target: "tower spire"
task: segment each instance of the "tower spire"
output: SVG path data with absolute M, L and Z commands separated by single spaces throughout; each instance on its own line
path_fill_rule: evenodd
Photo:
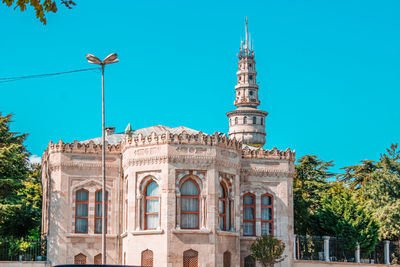
M 238 55 L 239 60 L 238 64 L 237 79 L 237 83 L 235 87 L 236 93 L 234 104 L 237 108 L 237 109 L 226 114 L 229 118 L 229 137 L 240 141 L 244 144 L 251 145 L 259 147 L 264 145 L 266 140 L 265 123 L 265 118 L 268 114 L 268 113 L 257 108 L 260 104 L 258 93 L 259 87 L 256 80 L 257 73 L 255 67 L 254 48 L 254 39 L 252 42 L 248 29 L 248 21 L 246 15 L 245 20 L 245 41 L 241 42 L 241 46 Z

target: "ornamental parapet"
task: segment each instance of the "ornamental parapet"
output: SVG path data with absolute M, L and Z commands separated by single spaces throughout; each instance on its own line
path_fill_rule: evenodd
M 122 143 L 122 149 L 124 150 L 129 147 L 134 147 L 155 145 L 164 144 L 182 144 L 199 145 L 216 146 L 224 148 L 228 148 L 238 150 L 242 149 L 242 143 L 234 139 L 230 139 L 224 134 L 216 132 L 212 135 L 205 134 L 201 132 L 197 134 L 189 134 L 184 131 L 179 134 L 173 134 L 169 132 L 162 134 L 158 135 L 153 132 L 152 134 L 145 136 L 141 134 L 135 136 L 131 136 L 127 135 L 125 139 Z
M 97 153 L 101 153 L 102 149 L 102 145 L 100 144 L 96 144 L 92 141 L 86 144 L 79 142 L 76 140 L 72 143 L 65 143 L 61 140 L 57 143 L 49 142 L 46 151 L 44 152 L 48 154 L 55 153 L 91 153 L 95 154 Z M 120 144 L 114 145 L 106 144 L 106 153 L 118 154 L 121 153 L 121 146 Z
M 278 160 L 288 160 L 292 162 L 296 161 L 295 160 L 295 150 L 291 151 L 289 147 L 285 150 L 278 150 L 275 146 L 273 149 L 269 150 L 265 150 L 261 148 L 259 149 L 254 150 L 250 149 L 243 149 L 242 152 L 242 158 L 249 159 L 259 159 Z

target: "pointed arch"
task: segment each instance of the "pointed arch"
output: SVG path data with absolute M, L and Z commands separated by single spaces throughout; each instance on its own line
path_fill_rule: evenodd
M 199 207 L 200 199 L 200 187 L 194 179 L 190 178 L 183 182 L 180 188 L 181 196 L 181 229 L 199 229 L 199 215 L 200 205 Z
M 223 255 L 223 267 L 231 267 L 231 253 L 229 251 L 225 251 Z
M 160 211 L 159 204 L 160 204 L 159 199 L 159 188 L 158 183 L 154 180 L 149 180 L 145 186 L 143 192 L 145 204 L 144 202 L 144 229 L 147 230 L 153 229 L 157 229 L 159 220 L 159 209 Z
M 268 193 L 264 193 L 266 194 L 261 195 L 261 224 L 261 234 L 264 235 L 273 235 L 273 195 Z
M 75 232 L 78 233 L 87 233 L 88 231 L 88 221 L 89 191 L 83 188 L 80 189 L 75 192 Z
M 142 251 L 141 256 L 141 265 L 147 267 L 153 267 L 153 251 L 148 249 Z
M 102 253 L 100 253 L 98 254 L 94 257 L 94 264 L 102 264 Z
M 249 254 L 246 258 L 245 256 L 244 263 L 244 267 L 255 267 L 255 262 L 254 258 L 250 255 Z
M 250 193 L 247 193 L 243 195 L 243 229 L 244 227 L 243 235 L 248 236 L 255 236 L 256 234 L 255 228 L 256 210 L 256 199 L 254 194 Z
M 84 253 L 80 253 L 74 256 L 74 264 L 86 264 L 86 257 L 87 259 L 86 255 L 82 254 Z
M 184 251 L 183 256 L 183 267 L 198 267 L 198 252 L 194 250 L 191 249 L 189 250 Z

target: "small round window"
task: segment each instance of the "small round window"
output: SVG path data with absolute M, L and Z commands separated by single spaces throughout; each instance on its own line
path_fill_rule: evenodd
M 249 77 L 249 80 L 253 80 L 253 76 L 251 74 Z
M 249 91 L 250 96 L 253 96 L 253 91 Z

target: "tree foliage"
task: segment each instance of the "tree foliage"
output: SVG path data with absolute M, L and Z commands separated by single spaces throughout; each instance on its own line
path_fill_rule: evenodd
M 271 235 L 264 235 L 257 238 L 251 246 L 250 251 L 251 249 L 252 256 L 255 260 L 259 261 L 262 265 L 266 267 L 266 266 L 273 267 L 274 264 L 283 261 L 287 256 L 283 255 L 285 248 L 285 243 Z
M 0 237 L 22 237 L 32 233 L 32 231 L 38 231 L 40 225 L 41 213 L 41 182 L 40 165 L 29 165 L 29 155 L 23 143 L 27 135 L 11 132 L 9 126 L 11 122 L 12 114 L 4 116 L 0 113 Z
M 324 161 L 313 155 L 308 155 L 301 157 L 298 161 L 298 163 L 293 181 L 294 208 L 295 233 L 302 234 L 312 234 L 314 225 L 313 227 L 312 217 L 316 210 L 319 208 L 322 195 L 330 186 L 327 180 L 335 175 L 328 169 L 333 166 L 333 161 Z
M 321 205 L 314 217 L 314 230 L 316 235 L 322 236 L 326 235 L 340 238 L 344 240 L 344 249 L 353 251 L 358 243 L 366 255 L 367 255 L 374 249 L 378 239 L 378 225 L 376 222 L 361 204 L 355 199 L 350 189 L 346 188 L 340 183 L 334 182 L 332 186 L 324 195 L 321 200 Z
M 14 10 L 15 9 L 19 8 L 21 12 L 26 10 L 28 6 L 32 6 L 34 8 L 36 16 L 43 24 L 46 24 L 47 22 L 46 14 L 50 12 L 54 12 L 53 13 L 57 12 L 58 8 L 56 1 L 52 0 L 2 0 L 2 4 L 3 3 L 10 7 L 14 5 Z M 60 0 L 59 4 L 63 5 L 68 8 L 70 9 L 77 4 L 74 1 L 70 0 Z

